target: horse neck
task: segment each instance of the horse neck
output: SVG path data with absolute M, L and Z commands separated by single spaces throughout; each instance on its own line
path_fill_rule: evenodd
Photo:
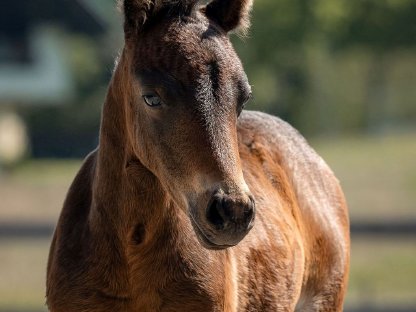
M 148 170 L 141 163 L 135 156 L 133 145 L 133 129 L 129 126 L 132 122 L 129 107 L 129 101 L 130 97 L 127 90 L 131 90 L 127 73 L 129 65 L 124 52 L 114 73 L 103 108 L 102 115 L 99 146 L 93 186 L 93 201 L 90 222 L 97 230 L 102 231 L 104 225 L 107 230 L 120 237 L 125 237 L 136 223 L 150 223 L 152 218 L 160 218 L 165 206 L 169 204 L 168 195 L 163 191 L 157 178 Z

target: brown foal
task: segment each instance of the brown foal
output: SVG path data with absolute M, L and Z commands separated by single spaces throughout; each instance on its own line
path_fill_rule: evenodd
M 125 45 L 118 60 L 103 109 L 99 147 L 87 157 L 69 190 L 51 245 L 47 277 L 47 305 L 53 312 L 94 311 L 342 311 L 349 266 L 349 224 L 346 203 L 338 182 L 326 164 L 308 145 L 298 132 L 280 119 L 263 113 L 243 111 L 244 104 L 250 99 L 251 89 L 240 61 L 229 40 L 229 32 L 237 30 L 247 30 L 251 0 L 214 0 L 205 5 L 199 5 L 196 0 L 124 0 L 122 4 L 124 15 Z

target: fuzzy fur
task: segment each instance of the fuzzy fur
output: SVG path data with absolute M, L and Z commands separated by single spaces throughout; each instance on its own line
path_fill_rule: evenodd
M 184 15 L 189 15 L 196 4 L 197 4 L 198 0 L 118 0 L 118 7 L 124 12 L 125 20 L 125 31 L 128 34 L 140 30 L 144 25 L 161 11 L 165 10 L 171 14 Z
M 161 11 L 165 10 L 171 14 L 184 15 L 190 15 L 192 11 L 198 4 L 199 0 L 118 0 L 118 6 L 120 10 L 124 12 L 125 20 L 125 30 L 127 34 L 141 29 L 144 25 Z M 253 4 L 253 0 L 213 0 L 202 9 L 211 20 L 215 22 L 226 32 L 234 31 L 243 36 L 246 35 L 250 26 L 250 13 Z
M 51 244 L 47 273 L 47 305 L 51 312 L 185 312 L 311 311 L 341 312 L 347 284 L 349 264 L 349 223 L 347 206 L 338 181 L 325 163 L 309 146 L 299 133 L 281 119 L 257 112 L 244 112 L 237 118 L 239 110 L 250 94 L 250 87 L 241 63 L 231 44 L 226 32 L 239 25 L 246 25 L 244 19 L 251 3 L 247 1 L 218 0 L 205 12 L 199 10 L 192 16 L 158 18 L 163 6 L 179 2 L 125 0 L 126 44 L 117 62 L 102 111 L 99 147 L 86 158 L 69 190 Z M 220 189 L 231 203 L 230 214 L 237 215 L 238 210 L 247 207 L 247 197 L 252 195 L 256 204 L 255 222 L 251 232 L 247 227 L 238 242 L 230 240 L 231 232 L 221 232 L 210 227 L 206 211 L 214 190 Z M 147 107 L 142 97 L 148 90 L 159 93 L 164 105 L 155 109 Z M 201 239 L 201 229 L 211 230 L 211 246 Z M 153 19 L 153 26 L 138 32 L 143 24 Z M 215 238 L 224 245 L 212 244 Z M 185 7 L 195 2 L 182 2 Z M 224 12 L 237 15 L 225 17 Z

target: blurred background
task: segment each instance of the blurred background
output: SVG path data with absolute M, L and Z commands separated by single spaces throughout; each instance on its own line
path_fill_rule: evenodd
M 416 311 L 416 0 L 255 0 L 251 32 L 246 39 L 233 38 L 253 88 L 255 98 L 247 109 L 266 111 L 279 116 L 297 127 L 335 171 L 343 186 L 350 208 L 352 236 L 352 257 L 350 281 L 345 311 Z M 82 160 L 97 144 L 101 108 L 116 56 L 122 44 L 122 22 L 113 0 L 0 0 L 0 311 L 45 311 L 44 301 L 46 264 L 50 239 L 67 190 Z

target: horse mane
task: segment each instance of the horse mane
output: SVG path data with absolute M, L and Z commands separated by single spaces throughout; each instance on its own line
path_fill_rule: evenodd
M 124 12 L 125 20 L 125 31 L 129 33 L 128 29 L 141 29 L 148 21 L 162 13 L 169 16 L 187 16 L 191 15 L 200 0 L 117 0 L 119 10 Z M 224 31 L 228 32 L 233 31 L 241 37 L 246 36 L 250 25 L 250 14 L 253 4 L 253 0 L 213 0 L 211 1 L 200 1 L 204 3 L 201 7 L 208 17 L 219 24 Z
M 141 27 L 152 17 L 162 12 L 162 11 L 168 13 L 166 14 L 183 16 L 190 15 L 199 0 L 117 0 L 117 6 L 120 11 L 125 12 L 126 22 L 127 24 L 134 25 L 137 27 Z

